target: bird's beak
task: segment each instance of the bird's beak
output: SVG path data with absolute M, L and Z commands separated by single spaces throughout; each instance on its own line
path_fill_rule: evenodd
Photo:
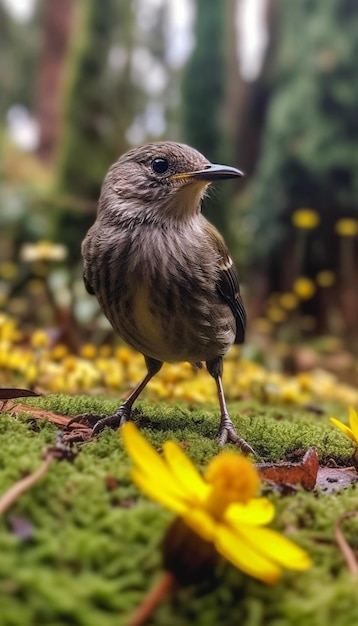
M 233 167 L 217 164 L 209 164 L 202 169 L 195 171 L 175 174 L 170 178 L 175 179 L 193 179 L 210 182 L 212 181 L 229 179 L 244 176 L 243 172 Z

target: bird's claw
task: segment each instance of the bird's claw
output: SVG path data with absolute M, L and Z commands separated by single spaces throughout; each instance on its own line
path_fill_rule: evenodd
M 75 416 L 69 420 L 67 424 L 67 428 L 72 427 L 72 425 L 77 423 L 92 428 L 99 421 L 105 418 L 107 414 L 100 414 L 84 413 Z
M 218 435 L 219 441 L 219 445 L 222 446 L 228 443 L 232 443 L 236 445 L 241 449 L 244 454 L 252 454 L 257 457 L 259 456 L 255 450 L 242 438 L 238 435 L 232 422 L 230 418 L 226 415 L 222 417 L 222 418 Z
M 98 435 L 103 429 L 107 427 L 112 429 L 116 429 L 118 428 L 130 419 L 130 411 L 124 407 L 120 407 L 113 415 L 106 415 L 97 420 L 93 426 L 92 431 L 92 437 Z

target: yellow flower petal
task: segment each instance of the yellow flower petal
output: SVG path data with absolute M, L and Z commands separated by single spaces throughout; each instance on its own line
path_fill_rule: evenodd
M 210 488 L 209 487 L 202 478 L 191 461 L 177 444 L 171 441 L 164 443 L 163 448 L 165 459 L 173 475 L 181 486 L 186 490 L 188 494 L 192 494 L 195 500 L 205 498 Z
M 157 472 L 168 471 L 164 462 L 157 452 L 141 434 L 133 422 L 126 422 L 119 430 L 128 453 L 137 466 L 146 473 L 150 470 L 153 475 Z
M 185 499 L 187 494 L 176 481 L 173 476 L 167 465 L 155 450 L 140 433 L 136 426 L 131 422 L 127 422 L 121 427 L 120 431 L 127 451 L 129 455 L 135 463 L 138 469 L 142 472 L 144 476 L 148 476 L 157 488 L 168 489 L 171 494 L 175 493 L 177 497 Z
M 355 440 L 356 443 L 358 443 L 358 417 L 357 413 L 352 406 L 349 409 L 349 415 L 350 427 L 353 433 Z
M 311 561 L 306 552 L 281 534 L 269 528 L 257 528 L 241 527 L 240 534 L 248 544 L 255 548 L 265 557 L 277 563 L 281 566 L 289 569 L 298 570 L 305 570 L 311 566 Z
M 354 441 L 356 441 L 355 437 L 351 429 L 340 421 L 335 418 L 331 417 L 330 416 L 330 421 L 337 427 L 345 434 Z
M 201 509 L 194 509 L 188 508 L 186 512 L 181 516 L 184 522 L 202 538 L 206 541 L 213 541 L 216 525 L 214 519 L 208 513 Z
M 187 506 L 177 495 L 159 484 L 148 475 L 144 475 L 141 471 L 135 469 L 131 471 L 131 477 L 133 481 L 147 496 L 163 505 L 165 507 L 179 515 L 185 513 Z
M 233 564 L 241 570 L 250 575 L 269 584 L 276 582 L 280 576 L 280 568 L 274 563 L 261 554 L 256 547 L 252 547 L 246 543 L 246 539 L 241 537 L 238 533 L 220 524 L 216 529 L 215 546 L 218 552 Z M 253 534 L 256 531 L 251 530 Z
M 274 505 L 266 498 L 257 498 L 251 500 L 246 504 L 234 503 L 229 506 L 224 515 L 224 519 L 234 528 L 240 530 L 242 524 L 246 524 L 252 526 L 257 526 L 269 523 L 273 519 L 275 511 Z

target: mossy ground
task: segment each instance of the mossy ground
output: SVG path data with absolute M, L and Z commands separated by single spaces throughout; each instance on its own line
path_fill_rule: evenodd
M 130 480 L 128 470 L 131 463 L 123 449 L 118 433 L 105 430 L 98 440 L 82 445 L 74 462 L 55 462 L 43 480 L 22 496 L 0 521 L 0 626 L 120 626 L 161 574 L 160 540 L 173 515 L 140 494 Z M 342 513 L 357 509 L 357 491 L 352 487 L 339 493 L 328 494 L 299 491 L 294 495 L 283 497 L 272 493 L 278 511 L 273 525 L 308 550 L 314 562 L 312 569 L 303 573 L 285 572 L 277 585 L 269 587 L 246 576 L 227 563 L 219 562 L 214 583 L 182 589 L 176 597 L 166 599 L 156 611 L 150 623 L 154 626 L 215 626 L 220 623 L 229 626 L 325 626 L 330 623 L 348 626 L 358 623 L 357 580 L 352 579 L 334 539 L 333 524 Z M 281 460 L 293 450 L 316 446 L 322 461 L 332 457 L 339 463 L 348 465 L 352 449 L 351 442 L 328 422 L 327 415 L 317 416 L 304 410 L 280 406 L 268 407 L 250 402 L 231 404 L 231 415 L 240 433 L 267 460 Z M 202 468 L 218 450 L 215 435 L 218 425 L 217 408 L 210 405 L 192 408 L 187 405 L 139 402 L 134 417 L 146 437 L 158 449 L 167 438 L 185 444 L 186 453 Z M 57 427 L 23 417 L 15 418 L 5 413 L 0 418 L 0 490 L 1 494 L 25 474 L 39 467 L 43 449 L 54 442 Z M 70 415 L 88 411 L 112 412 L 117 402 L 108 398 L 49 396 L 31 400 L 29 404 Z M 358 521 L 354 518 L 345 523 L 344 530 L 352 547 L 358 551 Z M 23 538 L 13 530 L 19 520 L 28 522 L 28 529 Z M 333 413 L 344 421 L 348 411 L 343 407 Z

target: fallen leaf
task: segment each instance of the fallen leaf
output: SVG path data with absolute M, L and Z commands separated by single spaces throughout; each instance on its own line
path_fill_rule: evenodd
M 112 491 L 116 489 L 118 487 L 119 483 L 118 479 L 114 476 L 111 474 L 107 474 L 105 477 L 105 483 L 107 491 Z
M 262 480 L 272 482 L 279 485 L 300 485 L 306 489 L 311 490 L 315 487 L 316 483 L 319 466 L 319 461 L 316 449 L 312 446 L 306 453 L 300 462 L 261 463 L 256 465 Z
M 37 393 L 33 391 L 27 389 L 15 388 L 0 388 L 0 400 L 6 400 L 13 399 L 21 397 L 39 397 L 40 394 Z
M 319 467 L 316 486 L 321 488 L 325 492 L 332 492 L 346 488 L 358 482 L 358 474 L 355 468 L 351 467 Z
M 65 428 L 78 429 L 88 430 L 88 427 L 80 422 L 76 422 L 71 417 L 60 415 L 44 409 L 37 409 L 24 404 L 18 403 L 13 403 L 12 405 L 7 407 L 7 411 L 12 414 L 10 415 L 17 416 L 25 413 L 35 419 L 43 420 L 47 420 L 57 425 Z

